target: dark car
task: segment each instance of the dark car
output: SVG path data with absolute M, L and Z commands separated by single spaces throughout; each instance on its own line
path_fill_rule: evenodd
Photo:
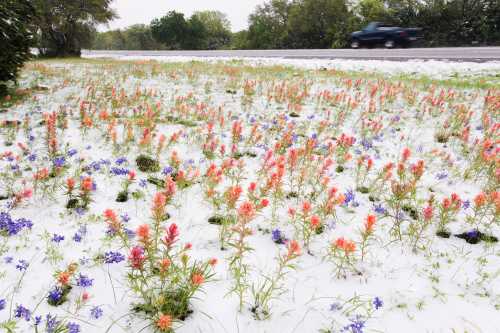
M 423 38 L 422 35 L 422 29 L 418 28 L 404 28 L 396 27 L 377 22 L 372 22 L 365 27 L 362 31 L 358 31 L 351 34 L 351 48 L 357 48 L 365 46 L 368 47 L 374 47 L 379 45 L 383 45 L 387 48 L 392 48 L 400 46 L 403 47 L 407 47 L 411 45 L 411 43 Z

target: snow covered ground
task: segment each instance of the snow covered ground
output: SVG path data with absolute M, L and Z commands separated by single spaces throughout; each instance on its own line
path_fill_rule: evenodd
M 338 59 L 334 60 L 318 59 L 297 59 L 275 58 L 253 58 L 219 57 L 208 58 L 198 57 L 176 56 L 144 56 L 120 55 L 101 52 L 97 54 L 84 54 L 84 57 L 91 59 L 104 58 L 122 60 L 152 60 L 162 62 L 181 63 L 185 62 L 198 61 L 212 63 L 223 62 L 240 61 L 252 66 L 266 66 L 275 65 L 290 66 L 298 68 L 311 69 L 319 69 L 323 68 L 340 70 L 345 71 L 360 71 L 379 72 L 389 74 L 409 74 L 418 76 L 427 75 L 437 79 L 451 77 L 458 75 L 486 75 L 500 72 L 500 62 L 494 61 L 481 63 L 428 60 L 415 60 L 399 62 L 395 61 L 373 60 L 354 60 Z
M 296 60 L 157 58 L 155 63 L 142 58 L 127 62 L 101 61 L 53 61 L 30 63 L 24 70 L 19 86 L 33 90 L 17 104 L 1 103 L 0 185 L 0 328 L 10 332 L 50 332 L 54 322 L 60 321 L 61 332 L 152 332 L 160 329 L 157 319 L 131 308 L 144 300 L 132 289 L 127 274 L 141 271 L 131 266 L 130 249 L 116 234 L 122 232 L 131 244 L 142 245 L 136 228 L 147 223 L 154 230 L 152 206 L 155 196 L 166 188 L 154 184 L 154 180 L 168 181 L 175 174 L 176 192 L 165 208 L 171 218 L 161 222 L 161 233 L 174 222 L 180 230 L 177 246 L 193 245 L 187 252 L 191 260 L 217 259 L 213 277 L 201 286 L 190 303 L 191 315 L 172 324 L 176 332 L 500 332 L 500 250 L 494 237 L 500 237 L 499 153 L 500 90 L 492 85 L 500 74 L 500 63 L 471 63 Z M 236 250 L 229 246 L 222 251 L 219 241 L 221 227 L 207 222 L 213 215 L 243 215 L 239 209 L 247 201 L 258 211 L 251 219 L 245 243 L 254 250 L 244 254 L 247 284 L 260 285 L 278 270 L 277 258 L 285 258 L 293 239 L 301 246 L 301 254 L 277 281 L 278 289 L 270 303 L 270 319 L 256 320 L 255 300 L 250 287 L 244 293 L 244 306 L 239 312 L 237 295 L 230 292 L 236 280 L 230 265 Z M 82 194 L 86 177 L 91 177 L 88 207 L 67 208 L 68 200 Z M 425 75 L 433 79 L 462 79 L 461 83 L 412 81 L 412 75 L 397 81 L 392 75 L 400 73 Z M 159 168 L 152 172 L 139 171 L 136 159 L 141 153 L 158 160 Z M 72 286 L 61 305 L 49 305 L 57 286 Z M 115 201 L 132 171 L 136 174 L 128 188 L 128 202 Z M 118 217 L 120 231 L 115 230 L 104 213 L 110 208 Z M 210 166 L 220 171 L 221 181 L 211 187 Z M 341 239 L 354 242 L 354 251 L 342 247 Z M 228 204 L 231 191 L 237 191 L 234 209 Z M 231 225 L 226 234 L 230 240 L 238 238 Z M 490 87 L 474 85 L 484 75 Z M 437 237 L 436 231 L 449 231 L 449 238 Z M 189 181 L 181 184 L 178 172 L 185 173 Z M 371 228 L 365 226 L 369 215 L 376 221 Z M 61 273 L 70 273 L 70 282 L 62 281 Z M 454 235 L 465 232 L 471 243 Z M 70 177 L 75 181 L 73 192 L 68 189 Z M 372 78 L 366 71 L 381 74 Z

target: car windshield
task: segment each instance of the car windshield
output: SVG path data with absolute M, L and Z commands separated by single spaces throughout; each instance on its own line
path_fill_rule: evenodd
M 370 23 L 366 26 L 365 30 L 371 31 L 376 29 L 377 28 L 379 24 L 376 22 L 372 22 Z

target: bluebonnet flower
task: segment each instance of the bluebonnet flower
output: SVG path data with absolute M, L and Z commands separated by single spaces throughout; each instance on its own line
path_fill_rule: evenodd
M 358 149 L 354 149 L 354 153 L 357 155 L 361 155 L 362 153 L 362 151 Z
M 0 299 L 0 311 L 4 309 L 5 309 L 6 305 L 6 300 L 4 299 Z
M 86 211 L 85 209 L 81 207 L 77 207 L 75 210 L 75 211 L 79 216 L 83 216 L 84 215 Z
M 37 157 L 36 154 L 33 153 L 29 155 L 28 158 L 29 161 L 33 162 L 35 161 Z
M 58 327 L 60 323 L 61 322 L 57 320 L 57 316 L 52 316 L 50 313 L 46 315 L 46 329 L 47 333 L 53 333 Z
M 127 162 L 127 161 L 126 157 L 118 157 L 120 158 L 116 159 L 115 164 L 120 165 L 126 162 Z
M 31 315 L 31 311 L 23 306 L 22 305 L 18 305 L 15 310 L 15 317 L 18 318 L 24 318 L 25 321 L 30 321 Z
M 145 188 L 147 185 L 147 180 L 145 179 L 141 179 L 139 182 L 139 186 L 143 188 Z
M 4 256 L 4 261 L 7 265 L 8 264 L 12 263 L 13 259 L 14 258 L 10 256 L 6 256 L 5 258 Z
M 463 200 L 462 207 L 464 210 L 465 210 L 469 208 L 470 206 L 470 200 L 465 200 L 464 202 Z
M 126 223 L 130 221 L 130 216 L 126 213 L 124 213 L 120 215 L 121 218 L 124 223 Z
M 49 292 L 48 297 L 47 297 L 50 303 L 52 304 L 56 304 L 60 301 L 63 296 L 63 292 L 61 288 L 57 286 L 55 288 L 50 291 Z
M 19 259 L 17 266 L 16 264 L 16 269 L 18 269 L 20 271 L 24 271 L 28 268 L 29 264 L 28 262 L 22 259 L 20 261 Z
M 63 235 L 53 234 L 52 242 L 59 243 L 65 239 L 65 237 Z
M 125 260 L 125 256 L 118 252 L 117 252 L 110 251 L 105 253 L 104 258 L 105 263 L 110 264 L 114 263 L 118 263 Z
M 79 325 L 75 323 L 69 322 L 67 325 L 68 333 L 79 333 L 80 331 L 80 327 Z
M 16 171 L 19 170 L 19 165 L 16 164 L 14 165 L 15 164 L 11 165 L 11 169 L 12 171 Z
M 93 319 L 98 319 L 103 316 L 103 311 L 100 307 L 96 306 L 95 306 L 90 310 L 90 314 Z
M 342 309 L 342 305 L 340 303 L 336 302 L 337 303 L 332 303 L 330 306 L 330 311 L 334 312 Z
M 9 237 L 17 234 L 24 229 L 32 229 L 33 223 L 29 220 L 22 218 L 15 220 L 12 219 L 9 213 L 1 212 L 0 215 L 0 233 L 6 233 Z
M 371 142 L 367 139 L 363 139 L 361 142 L 361 144 L 365 150 L 368 150 L 372 148 L 373 146 Z
M 173 172 L 173 168 L 170 166 L 168 166 L 164 168 L 162 172 L 164 175 L 168 175 Z
M 77 233 L 74 234 L 73 239 L 74 241 L 78 243 L 81 242 L 82 238 L 82 235 L 81 234 L 77 232 Z
M 437 174 L 436 177 L 438 180 L 442 180 L 448 177 L 448 174 L 445 172 L 441 172 Z
M 345 197 L 344 204 L 347 205 L 352 201 L 355 199 L 355 195 L 353 191 L 353 190 L 349 189 L 351 190 L 347 190 L 344 194 Z
M 136 235 L 135 231 L 132 230 L 127 228 L 124 228 L 124 231 L 128 239 L 133 239 Z
M 77 150 L 75 149 L 70 149 L 67 154 L 69 154 L 67 155 L 71 157 L 74 156 L 76 153 L 77 155 Z
M 255 123 L 256 120 L 255 117 L 252 116 L 250 119 L 250 123 L 252 124 Z
M 276 229 L 272 231 L 272 239 L 275 243 L 280 244 L 284 244 L 286 240 L 286 239 L 283 234 L 279 229 Z
M 374 211 L 379 214 L 384 215 L 387 213 L 386 209 L 381 205 L 383 204 L 374 204 Z
M 477 238 L 479 234 L 480 233 L 476 230 L 473 230 L 466 233 L 467 238 Z
M 64 157 L 56 157 L 53 162 L 54 166 L 59 168 L 64 166 L 64 165 L 66 161 Z
M 373 303 L 374 306 L 376 310 L 377 310 L 383 306 L 383 302 L 378 296 L 374 298 L 372 303 Z
M 87 276 L 80 273 L 79 276 L 76 281 L 77 286 L 83 287 L 86 288 L 91 287 L 93 284 L 93 279 L 92 279 Z
M 366 321 L 362 319 L 362 318 L 358 316 L 358 317 L 351 319 L 350 318 L 351 323 L 343 328 L 342 332 L 361 333 L 363 333 L 363 328 L 365 327 L 365 323 Z
M 35 138 L 31 133 L 29 136 L 29 141 L 32 142 L 36 139 Z
M 93 170 L 94 168 L 94 171 L 99 171 L 101 168 L 101 164 L 99 162 L 95 162 L 95 161 L 91 163 L 90 166 Z
M 125 168 L 112 167 L 111 169 L 111 173 L 117 176 L 123 175 L 127 175 L 129 174 L 129 170 Z
M 35 319 L 35 326 L 38 326 L 42 321 L 42 316 L 36 316 Z
M 314 115 L 310 115 L 306 117 L 308 118 L 306 119 L 310 120 L 314 119 L 315 116 Z

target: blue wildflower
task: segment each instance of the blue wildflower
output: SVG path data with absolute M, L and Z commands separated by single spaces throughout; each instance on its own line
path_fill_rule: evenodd
M 164 175 L 168 175 L 172 173 L 173 172 L 173 168 L 170 166 L 168 166 L 164 168 L 162 172 Z
M 79 286 L 85 288 L 91 287 L 93 284 L 93 279 L 92 279 L 87 276 L 80 273 L 80 274 L 76 281 L 77 286 Z
M 63 296 L 63 291 L 60 287 L 56 286 L 55 288 L 50 291 L 49 292 L 47 299 L 48 297 L 49 304 L 56 304 L 60 301 Z
M 145 179 L 141 179 L 139 182 L 139 186 L 143 188 L 145 188 L 147 185 L 147 180 Z
M 6 305 L 6 300 L 4 299 L 0 299 L 0 311 L 4 309 L 5 309 Z
M 20 271 L 24 271 L 28 268 L 29 264 L 26 260 L 21 259 L 20 261 L 19 259 L 17 266 L 16 264 L 16 269 L 18 269 Z
M 30 321 L 31 315 L 31 311 L 23 306 L 22 305 L 18 305 L 15 310 L 15 317 L 18 318 L 22 318 L 26 321 Z
M 465 211 L 466 210 L 470 207 L 470 200 L 465 200 L 464 202 L 463 200 L 462 207 Z
M 34 325 L 37 326 L 42 322 L 42 316 L 37 316 L 35 317 L 35 321 Z
M 1 212 L 0 215 L 0 234 L 6 234 L 10 236 L 16 235 L 24 229 L 32 229 L 33 223 L 29 220 L 22 218 L 15 220 L 12 219 L 9 213 Z
M 77 155 L 77 150 L 75 149 L 70 149 L 67 154 L 69 154 L 67 155 L 71 157 L 74 156 L 76 153 Z
M 344 194 L 345 197 L 344 204 L 347 205 L 352 201 L 355 199 L 355 195 L 353 191 L 354 190 L 347 190 Z
M 80 331 L 80 327 L 79 325 L 75 323 L 69 322 L 67 325 L 68 333 L 79 333 Z
M 118 263 L 125 260 L 125 256 L 118 252 L 108 251 L 110 252 L 106 252 L 104 256 L 104 262 L 108 264 L 117 263 Z
M 82 238 L 82 235 L 81 234 L 77 232 L 77 233 L 74 234 L 73 239 L 74 241 L 78 243 L 81 242 Z
M 111 173 L 117 176 L 123 175 L 127 175 L 129 174 L 129 170 L 125 168 L 112 167 L 111 169 Z
M 337 303 L 332 303 L 330 306 L 330 311 L 334 312 L 342 309 L 342 305 L 340 303 L 336 302 Z
M 386 209 L 381 205 L 383 204 L 374 204 L 374 211 L 379 214 L 384 215 L 387 213 Z
M 116 159 L 115 164 L 120 165 L 126 162 L 127 162 L 127 161 L 126 157 L 118 157 L 120 158 Z
M 374 298 L 372 303 L 376 310 L 377 310 L 383 306 L 383 302 L 378 296 Z
M 66 162 L 65 157 L 61 156 L 63 157 L 56 157 L 53 162 L 54 166 L 59 168 L 64 166 L 65 162 Z
M 59 243 L 65 239 L 66 238 L 62 235 L 54 234 L 52 240 L 52 242 Z
M 33 153 L 29 155 L 28 158 L 29 161 L 33 162 L 35 161 L 37 157 L 36 154 Z
M 91 318 L 95 319 L 99 319 L 103 315 L 103 311 L 100 307 L 96 306 L 94 306 L 90 311 Z
M 8 264 L 12 263 L 13 259 L 14 258 L 10 256 L 6 256 L 5 258 L 4 256 L 4 261 L 7 265 Z
M 284 244 L 286 240 L 286 239 L 283 234 L 279 229 L 276 229 L 272 231 L 272 239 L 275 243 L 280 244 Z

